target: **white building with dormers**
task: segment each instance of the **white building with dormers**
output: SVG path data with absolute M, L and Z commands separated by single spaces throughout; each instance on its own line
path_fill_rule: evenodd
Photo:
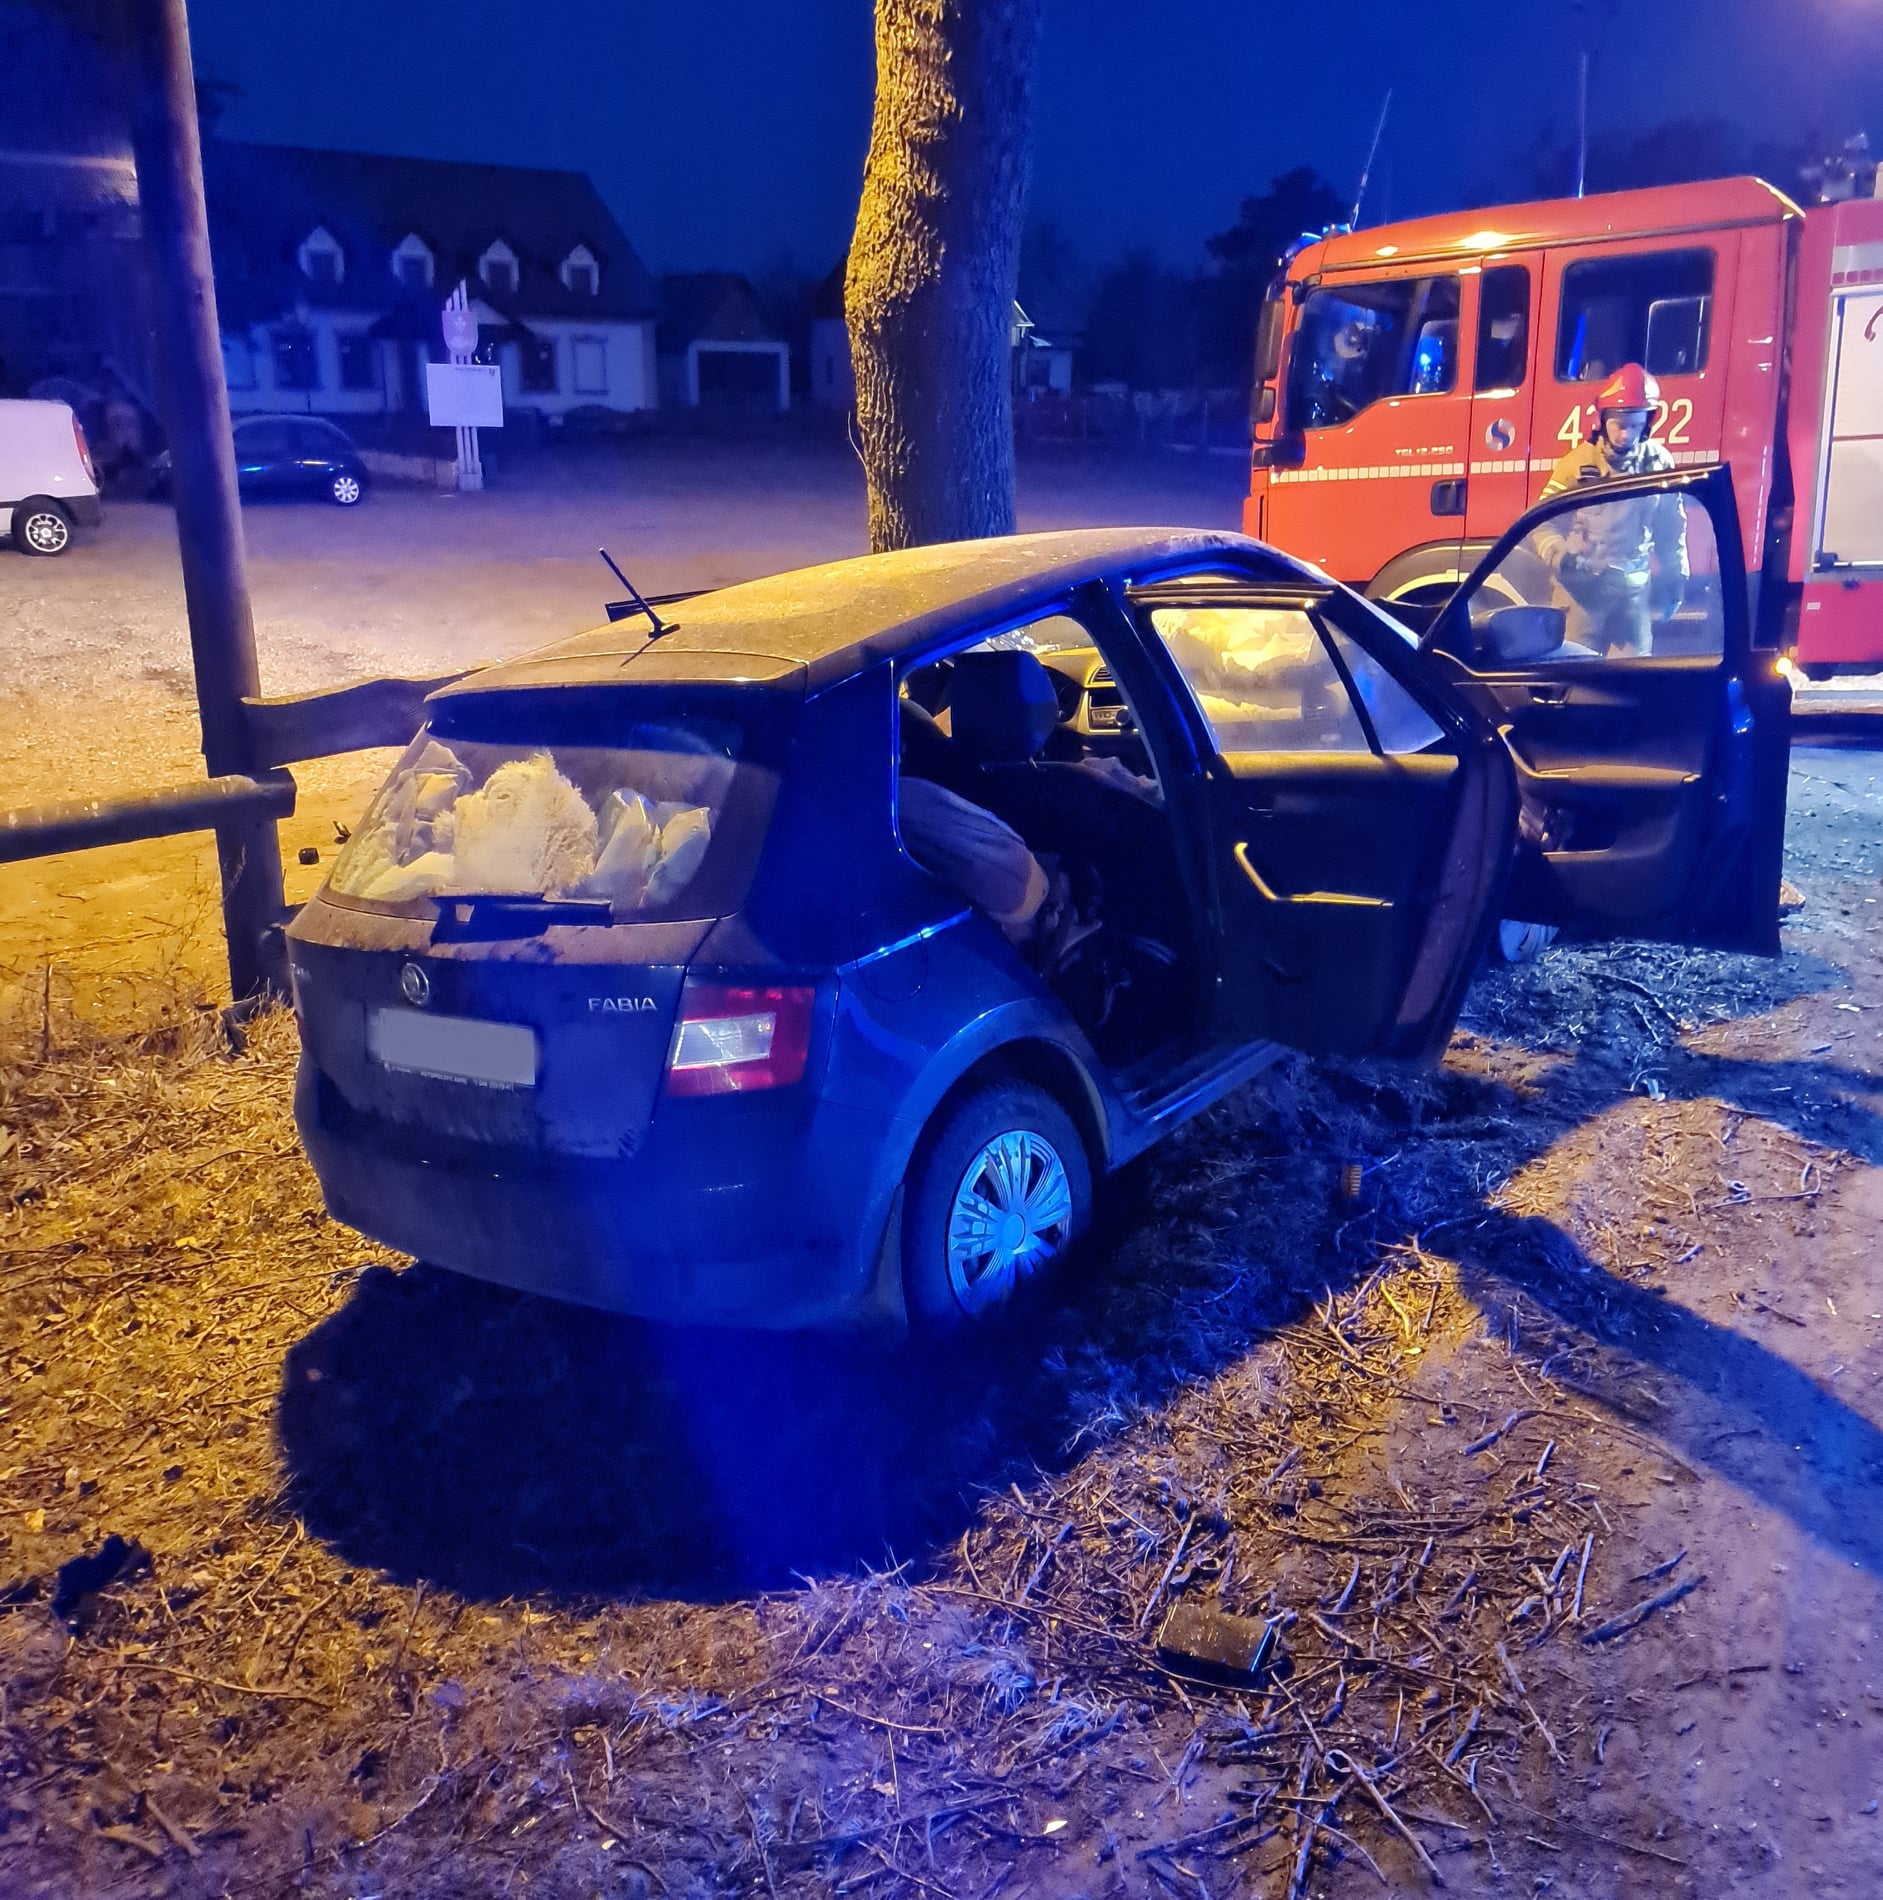
M 439 308 L 460 279 L 467 283 L 480 327 L 480 359 L 501 365 L 507 407 L 555 418 L 581 407 L 634 411 L 657 406 L 654 289 L 639 259 L 585 174 L 220 141 L 208 143 L 203 154 L 230 406 L 238 413 L 304 411 L 335 416 L 425 413 L 424 362 L 444 358 Z

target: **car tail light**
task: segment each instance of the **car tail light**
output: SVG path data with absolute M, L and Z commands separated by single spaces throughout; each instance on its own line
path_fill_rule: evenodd
M 98 484 L 98 479 L 82 424 L 74 414 L 73 424 L 76 446 L 81 465 L 95 488 Z
M 774 1088 L 798 1082 L 805 1072 L 815 992 L 811 987 L 744 987 L 689 980 L 684 990 L 670 1048 L 666 1086 L 669 1096 L 694 1096 Z

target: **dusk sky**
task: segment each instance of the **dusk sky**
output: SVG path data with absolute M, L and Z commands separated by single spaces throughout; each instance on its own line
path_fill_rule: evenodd
M 1680 115 L 1726 117 L 1774 139 L 1868 129 L 1883 143 L 1883 0 L 1530 0 L 1357 0 L 1296 6 L 1226 0 L 1046 0 L 1030 218 L 1052 217 L 1090 260 L 1147 244 L 1174 265 L 1195 264 L 1203 237 L 1232 221 L 1238 200 L 1280 170 L 1305 161 L 1351 191 L 1387 87 L 1395 93 L 1368 214 L 1401 216 L 1445 205 L 1497 175 L 1498 153 L 1522 153 L 1549 119 L 1565 134 L 1573 122 L 1576 50 L 1585 34 L 1595 50 L 1594 134 Z M 241 88 L 223 123 L 233 137 L 586 169 L 654 268 L 759 267 L 787 248 L 804 269 L 822 271 L 843 247 L 854 214 L 871 104 L 872 51 L 868 0 L 331 0 L 191 0 L 199 72 Z

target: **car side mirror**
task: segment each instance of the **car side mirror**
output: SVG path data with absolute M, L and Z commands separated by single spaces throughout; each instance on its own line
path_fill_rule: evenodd
M 1257 391 L 1253 416 L 1255 426 L 1262 426 L 1271 421 L 1276 413 L 1277 403 L 1275 387 L 1271 384 L 1264 384 Z
M 1559 649 L 1566 641 L 1567 610 L 1554 606 L 1505 606 L 1490 613 L 1481 623 L 1474 623 L 1479 657 L 1493 664 L 1516 665 L 1539 659 Z
M 1464 617 L 1456 602 L 1434 624 L 1426 637 L 1430 646 L 1473 667 L 1517 666 L 1559 651 L 1566 641 L 1567 610 L 1550 606 L 1506 606 Z

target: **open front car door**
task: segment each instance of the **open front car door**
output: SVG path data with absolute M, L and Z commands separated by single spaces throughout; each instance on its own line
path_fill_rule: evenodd
M 1790 694 L 1773 652 L 1757 643 L 1729 469 L 1715 466 L 1595 484 L 1539 504 L 1511 529 L 1433 622 L 1421 644 L 1460 693 L 1499 731 L 1514 763 L 1520 800 L 1519 843 L 1503 910 L 1511 918 L 1565 926 L 1583 938 L 1629 937 L 1776 954 Z

